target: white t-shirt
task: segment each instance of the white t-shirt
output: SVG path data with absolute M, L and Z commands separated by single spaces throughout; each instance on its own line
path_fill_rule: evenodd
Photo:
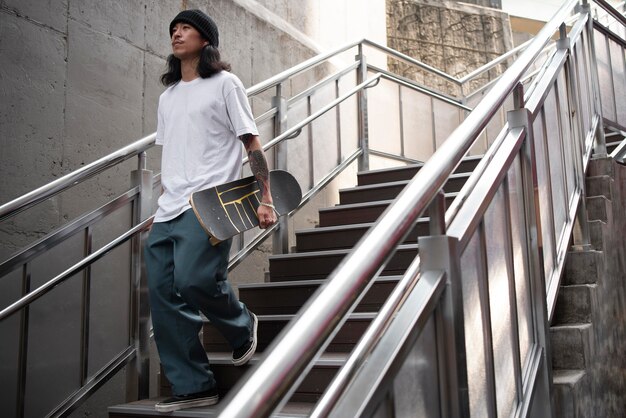
M 259 135 L 242 82 L 234 74 L 223 71 L 205 79 L 200 77 L 188 82 L 182 80 L 166 89 L 159 97 L 156 144 L 163 146 L 162 155 L 161 180 L 164 191 L 159 200 L 154 222 L 162 222 L 171 220 L 190 207 L 189 201 L 190 193 L 240 178 L 241 172 L 242 144 L 238 137 L 247 133 Z

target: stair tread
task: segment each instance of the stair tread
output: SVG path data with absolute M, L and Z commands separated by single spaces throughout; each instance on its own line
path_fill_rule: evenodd
M 422 167 L 425 163 L 416 163 L 418 164 L 413 164 L 402 166 L 385 168 L 358 172 L 359 175 L 368 173 L 375 174 L 390 172 L 399 171 L 418 167 Z M 474 161 L 482 159 L 482 154 L 477 156 L 467 156 L 462 159 L 462 161 Z
M 299 253 L 282 254 L 269 256 L 269 260 L 283 260 L 303 258 L 312 258 L 328 256 L 339 255 L 346 255 L 353 251 L 351 248 L 346 249 L 335 249 L 331 250 L 311 251 Z M 397 251 L 404 250 L 418 249 L 418 244 L 402 244 L 397 247 Z
M 347 224 L 342 225 L 320 226 L 312 228 L 296 230 L 296 234 L 299 235 L 322 233 L 334 231 L 347 231 L 355 229 L 369 229 L 377 223 L 375 222 L 369 222 L 365 223 Z M 417 219 L 417 223 L 428 223 L 430 219 L 429 217 L 422 217 Z
M 155 411 L 154 405 L 167 397 L 159 397 L 111 406 L 108 409 L 110 413 L 123 414 L 121 413 L 132 414 L 137 416 L 158 417 L 164 416 L 179 417 L 208 417 L 217 416 L 219 405 L 186 409 L 164 414 Z M 271 415 L 276 418 L 285 417 L 306 417 L 315 404 L 304 402 L 288 402 L 278 414 Z
M 341 367 L 345 362 L 350 353 L 338 352 L 324 352 L 315 362 L 314 367 Z M 207 355 L 211 364 L 220 365 L 230 365 L 233 367 L 237 367 L 232 364 L 232 352 L 215 352 L 209 351 Z M 259 363 L 264 354 L 258 352 L 253 355 L 248 364 L 253 365 Z
M 253 283 L 241 284 L 237 286 L 240 290 L 243 289 L 274 288 L 309 287 L 313 285 L 321 285 L 327 281 L 324 279 L 311 279 L 313 280 L 301 281 L 293 281 L 271 282 Z M 402 277 L 398 276 L 380 276 L 375 280 L 378 282 L 392 282 L 397 281 Z
M 554 369 L 553 372 L 553 383 L 556 384 L 574 385 L 583 378 L 586 373 L 584 370 L 570 369 Z
M 281 314 L 279 315 L 276 314 L 272 315 L 257 315 L 258 321 L 261 322 L 280 322 L 289 321 L 298 315 L 296 314 Z M 372 319 L 377 316 L 377 312 L 353 312 L 348 316 L 348 320 L 368 319 Z M 210 323 L 210 320 L 206 319 L 206 317 L 203 317 L 203 322 Z
M 568 323 L 566 324 L 552 325 L 549 327 L 553 330 L 577 329 L 586 329 L 591 327 L 592 323 Z
M 366 202 L 355 203 L 345 204 L 339 204 L 331 207 L 325 208 L 320 208 L 319 212 L 326 212 L 338 210 L 347 210 L 351 209 L 372 207 L 388 205 L 395 201 L 393 199 L 389 199 L 385 200 Z M 452 192 L 448 193 L 445 193 L 445 197 L 455 197 L 459 194 L 456 192 Z
M 398 186 L 407 185 L 411 180 L 399 180 L 397 181 L 393 181 L 381 183 L 363 185 L 359 185 L 351 187 L 340 189 L 339 190 L 340 193 L 344 192 L 369 190 L 381 188 L 397 187 Z M 448 179 L 468 178 L 472 174 L 468 172 L 466 173 L 455 173 L 449 176 Z

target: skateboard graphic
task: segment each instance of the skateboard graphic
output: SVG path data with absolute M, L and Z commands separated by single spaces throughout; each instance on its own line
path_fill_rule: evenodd
M 198 220 L 210 238 L 211 243 L 215 245 L 240 233 L 258 226 L 257 209 L 261 201 L 262 194 L 255 176 L 245 178 L 192 193 L 190 203 Z M 299 205 L 302 197 L 301 189 L 296 179 L 288 172 L 281 170 L 271 170 L 270 175 L 270 186 L 273 202 L 277 216 L 286 215 Z

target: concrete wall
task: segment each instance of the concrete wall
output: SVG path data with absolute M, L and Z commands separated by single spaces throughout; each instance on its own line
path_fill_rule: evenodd
M 494 9 L 449 1 L 419 0 L 387 0 L 388 45 L 392 48 L 398 50 L 452 76 L 459 77 L 464 75 L 497 57 L 513 47 L 512 37 L 507 14 Z M 459 95 L 458 89 L 441 78 L 408 65 L 390 60 L 389 65 L 390 69 L 448 94 Z M 505 68 L 497 67 L 488 74 L 472 82 L 470 87 L 481 85 L 502 72 Z
M 126 1 L 118 0 L 64 0 L 44 2 L 33 0 L 0 0 L 0 205 L 155 131 L 158 97 L 164 89 L 158 80 L 170 50 L 167 28 L 170 20 L 183 8 L 202 8 L 215 19 L 220 29 L 222 55 L 247 87 L 264 80 L 320 52 L 359 38 L 368 38 L 386 44 L 385 5 L 382 0 L 353 1 L 217 0 Z M 78 215 L 96 208 L 127 190 L 131 171 L 137 166 L 134 159 L 7 221 L 0 222 L 0 261 L 54 229 L 69 222 Z M 51 342 L 48 335 L 31 332 L 34 346 L 44 349 L 54 345 L 54 354 L 43 352 L 32 357 L 39 368 L 56 367 L 53 381 L 38 380 L 27 387 L 30 416 L 40 415 L 51 401 L 35 391 L 36 387 L 55 386 L 54 396 L 67 396 L 74 384 L 77 347 L 76 336 L 80 305 L 80 280 L 71 279 L 73 284 L 62 285 L 31 310 L 31 318 L 38 318 L 37 330 L 56 329 L 51 322 L 66 325 L 71 338 L 61 335 Z M 33 285 L 40 284 L 73 263 L 83 249 L 79 236 L 68 247 L 41 261 L 32 277 Z M 102 265 L 94 270 L 98 304 L 98 314 L 117 299 L 105 292 L 111 276 L 117 276 L 115 290 L 128 283 L 126 267 L 129 263 L 125 260 L 112 269 Z M 106 416 L 106 405 L 125 401 L 126 390 L 124 380 L 117 378 L 73 416 Z M 329 190 L 317 196 L 300 216 L 290 222 L 296 228 L 313 226 L 317 221 L 317 206 L 335 203 L 337 189 L 355 181 L 352 167 L 346 174 L 335 181 Z M 318 152 L 314 159 L 316 180 L 324 174 L 332 160 L 326 157 L 324 149 L 335 146 L 336 137 L 324 135 L 335 127 L 324 118 L 314 128 Z M 267 243 L 232 275 L 233 281 L 262 281 L 267 262 L 263 251 L 272 251 Z M 13 404 L 16 349 L 12 346 L 0 352 L 0 361 L 13 366 L 2 370 L 2 386 L 10 388 L 1 399 Z M 113 238 L 130 216 L 127 208 L 122 213 L 93 230 L 96 247 Z M 0 289 L 2 308 L 20 296 L 19 270 Z M 287 95 L 297 91 L 307 82 L 325 76 L 333 65 L 318 67 L 312 74 L 287 85 Z M 4 341 L 16 341 L 17 321 L 2 323 L 0 338 Z M 254 114 L 258 115 L 266 110 L 273 91 L 252 101 Z M 344 153 L 355 145 L 354 127 L 346 127 L 341 140 L 346 142 Z M 159 172 L 160 150 L 148 151 L 148 167 Z M 117 309 L 116 315 L 105 322 L 115 328 L 124 322 L 125 309 Z M 92 341 L 97 348 L 108 330 L 94 328 Z M 347 104 L 342 111 L 348 121 L 353 111 Z M 32 369 L 32 377 L 44 371 Z M 103 353 L 91 353 L 99 360 Z

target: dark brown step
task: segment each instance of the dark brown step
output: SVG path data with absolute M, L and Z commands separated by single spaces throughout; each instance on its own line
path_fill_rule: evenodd
M 344 353 L 324 353 L 315 363 L 313 367 L 290 399 L 291 402 L 300 402 L 313 403 L 317 401 L 332 379 L 340 367 L 344 364 L 348 354 Z M 225 352 L 221 353 L 208 353 L 210 367 L 217 382 L 217 389 L 222 399 L 227 393 L 243 376 L 252 366 L 259 362 L 261 355 L 256 353 L 247 365 L 236 367 L 232 365 L 230 352 Z M 171 391 L 169 383 L 161 372 L 160 388 L 162 397 L 170 395 Z
M 295 314 L 325 280 L 307 280 L 303 281 L 294 281 L 238 285 L 240 298 L 252 312 L 259 315 Z M 377 278 L 355 309 L 355 312 L 377 312 L 398 282 L 400 276 L 382 276 Z
M 269 257 L 270 267 L 270 281 L 274 282 L 298 280 L 317 279 L 325 279 L 339 264 L 343 259 L 352 250 L 332 250 L 330 251 L 323 251 L 278 255 Z M 398 247 L 398 249 L 383 271 L 382 275 L 402 275 L 417 254 L 417 244 L 406 244 Z
M 618 147 L 623 139 L 622 137 L 619 141 L 608 142 L 606 143 L 607 153 L 610 154 Z
M 317 251 L 352 248 L 375 223 L 365 223 L 363 224 L 355 224 L 313 228 L 309 229 L 296 231 L 296 247 L 299 252 Z M 414 228 L 407 236 L 403 243 L 407 244 L 412 243 L 416 243 L 418 237 L 428 235 L 429 231 L 429 218 L 420 218 Z
M 358 185 L 360 186 L 383 183 L 408 180 L 414 177 L 424 164 L 422 163 L 414 165 L 381 169 L 358 173 Z M 482 157 L 482 156 L 465 157 L 453 173 L 467 173 L 472 172 Z
M 372 312 L 364 313 L 352 313 L 348 319 L 326 349 L 326 352 L 350 352 L 356 343 L 363 334 L 373 319 L 377 314 Z M 258 339 L 257 352 L 263 352 L 268 346 L 295 315 L 258 315 Z M 227 352 L 233 350 L 219 331 L 206 319 L 203 329 L 203 344 L 207 352 Z
M 220 405 L 187 409 L 166 414 L 156 412 L 153 407 L 157 402 L 165 397 L 156 398 L 143 400 L 121 405 L 117 405 L 109 407 L 109 418 L 152 418 L 175 417 L 189 418 L 212 417 L 217 417 Z M 275 418 L 304 418 L 308 416 L 314 405 L 313 403 L 299 402 L 288 402 L 279 413 L 272 415 Z
M 339 205 L 328 208 L 323 208 L 319 210 L 319 226 L 323 227 L 361 223 L 368 223 L 375 222 L 385 210 L 394 200 L 384 200 L 382 201 Z M 458 193 L 446 193 L 446 206 L 448 208 Z
M 392 200 L 396 198 L 409 182 L 409 180 L 360 186 L 340 190 L 340 204 L 349 204 L 387 200 Z M 447 181 L 444 186 L 444 192 L 448 193 L 459 192 L 469 177 L 471 173 L 462 173 L 460 174 L 453 174 Z

